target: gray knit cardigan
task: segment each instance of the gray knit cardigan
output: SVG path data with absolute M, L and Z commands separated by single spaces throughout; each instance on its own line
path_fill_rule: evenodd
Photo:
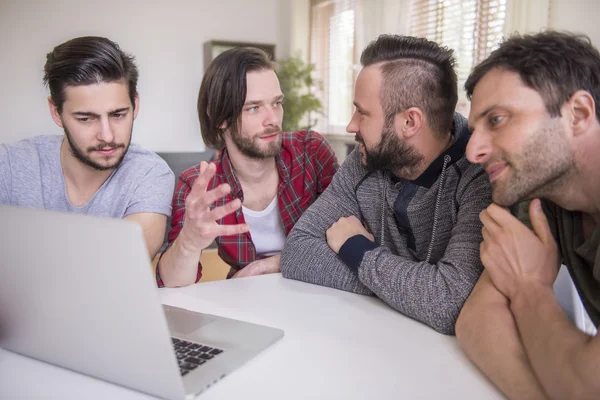
M 394 179 L 390 173 L 384 171 L 370 172 L 362 165 L 360 152 L 356 148 L 348 157 L 326 190 L 303 215 L 290 233 L 281 255 L 281 270 L 284 277 L 366 295 L 375 295 L 398 311 L 430 326 L 437 331 L 446 334 L 454 334 L 455 323 L 461 309 L 482 271 L 479 250 L 482 239 L 479 213 L 491 203 L 491 189 L 487 175 L 481 166 L 469 162 L 464 155 L 469 136 L 465 118 L 456 114 L 454 120 L 452 146 L 429 165 L 425 172 L 415 180 Z M 357 216 L 375 237 L 375 243 L 360 234 L 351 238 L 342 246 L 337 256 L 329 247 L 326 240 L 326 230 L 340 217 Z

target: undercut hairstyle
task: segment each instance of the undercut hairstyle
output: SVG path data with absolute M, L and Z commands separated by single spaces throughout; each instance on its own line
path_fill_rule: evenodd
M 513 35 L 502 43 L 490 56 L 475 67 L 465 83 L 465 89 L 470 100 L 476 85 L 487 73 L 494 69 L 503 69 L 517 73 L 525 85 L 539 93 L 543 100 L 548 113 L 553 117 L 561 117 L 561 108 L 577 90 L 585 90 L 594 98 L 596 118 L 600 121 L 600 110 L 598 106 L 600 99 L 600 54 L 596 48 L 592 46 L 589 36 L 549 30 L 541 33 L 530 35 Z
M 247 88 L 247 73 L 265 70 L 273 70 L 273 64 L 266 52 L 260 49 L 251 47 L 241 47 L 228 50 L 218 55 L 211 63 L 205 73 L 200 87 L 198 99 L 198 114 L 203 141 L 210 148 L 219 149 L 225 146 L 223 135 L 228 128 L 232 134 L 237 133 L 239 128 L 239 118 L 246 100 Z
M 380 99 L 386 118 L 386 126 L 392 126 L 396 115 L 400 112 L 412 107 L 417 107 L 422 111 L 429 126 L 435 134 L 441 137 L 451 132 L 455 110 L 458 98 L 457 89 L 457 76 L 455 70 L 455 58 L 452 50 L 424 38 L 395 35 L 380 35 L 376 40 L 371 42 L 361 54 L 361 63 L 363 67 L 381 63 L 382 80 L 380 94 Z
M 70 86 L 82 86 L 100 83 L 109 83 L 124 80 L 127 84 L 132 107 L 135 107 L 135 101 L 137 90 L 138 72 L 133 56 L 122 51 L 117 43 L 103 37 L 86 36 L 72 39 L 57 46 L 46 55 L 43 82 L 49 88 L 51 99 L 60 114 L 65 100 L 65 87 Z

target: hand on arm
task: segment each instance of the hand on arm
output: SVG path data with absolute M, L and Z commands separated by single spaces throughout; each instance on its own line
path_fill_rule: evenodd
M 231 190 L 228 184 L 223 184 L 211 190 L 207 190 L 208 184 L 214 176 L 216 171 L 215 165 L 203 162 L 200 165 L 200 173 L 193 183 L 190 191 L 185 200 L 185 215 L 182 229 L 178 236 L 160 260 L 159 267 L 160 274 L 166 286 L 182 286 L 191 284 L 195 282 L 200 254 L 216 237 L 221 236 L 235 235 L 247 232 L 249 228 L 248 224 L 226 225 L 219 225 L 217 221 L 240 208 L 241 204 L 240 200 L 236 199 L 224 205 L 210 209 L 210 205 L 228 194 Z
M 510 299 L 510 309 L 514 317 L 525 350 L 535 373 L 546 392 L 552 398 L 600 398 L 600 383 L 598 372 L 600 368 L 600 339 L 596 337 L 589 337 L 579 330 L 569 321 L 556 301 L 552 286 L 558 271 L 558 252 L 545 215 L 542 210 L 540 201 L 536 199 L 530 203 L 529 213 L 533 231 L 525 227 L 498 207 L 490 209 L 483 215 L 485 247 L 482 243 L 482 259 L 496 287 Z
M 368 232 L 358 219 L 354 216 L 342 217 L 329 228 L 326 232 L 327 242 L 330 248 L 338 255 L 340 249 L 348 239 L 356 235 L 362 235 L 374 242 L 374 236 Z
M 372 294 L 372 292 L 361 283 L 356 276 L 327 244 L 326 231 L 342 217 L 350 215 L 361 215 L 354 190 L 354 185 L 364 176 L 365 172 L 360 165 L 360 153 L 355 153 L 350 155 L 343 166 L 335 175 L 330 185 L 304 213 L 290 233 L 281 254 L 281 272 L 284 277 L 361 294 Z
M 440 229 L 434 244 L 437 254 L 430 260 L 413 256 L 408 248 L 402 249 L 401 246 L 408 246 L 407 241 L 397 241 L 394 245 L 400 249 L 394 252 L 385 246 L 379 246 L 364 253 L 358 272 L 360 281 L 386 303 L 400 312 L 428 325 L 437 331 L 449 335 L 454 334 L 456 321 L 463 305 L 480 276 L 483 268 L 480 258 L 479 250 L 481 239 L 481 224 L 479 214 L 491 201 L 491 192 L 487 175 L 480 169 L 473 167 L 465 172 L 454 196 L 457 202 L 456 211 L 456 218 L 450 218 L 450 207 L 444 210 L 445 242 L 440 242 Z
M 262 259 L 256 260 L 249 264 L 245 267 L 234 274 L 232 278 L 239 278 L 259 275 L 275 273 L 280 272 L 280 254 Z

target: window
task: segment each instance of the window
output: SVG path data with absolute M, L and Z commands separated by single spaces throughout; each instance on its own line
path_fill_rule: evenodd
M 353 111 L 352 107 L 354 74 L 355 12 L 356 0 L 311 0 L 311 48 L 310 61 L 315 64 L 316 78 L 322 82 L 323 89 L 320 95 L 325 115 L 320 117 L 316 130 L 325 133 L 343 133 L 347 124 L 350 120 Z
M 407 0 L 397 13 L 391 10 L 386 17 L 403 14 L 406 8 L 410 16 L 403 22 L 399 20 L 388 27 L 395 30 L 383 33 L 405 32 L 410 35 L 424 37 L 453 49 L 457 60 L 457 68 L 459 96 L 458 111 L 468 115 L 469 107 L 463 88 L 464 83 L 473 66 L 485 59 L 502 40 L 506 15 L 506 0 Z M 357 25 L 356 11 L 359 4 L 370 8 L 387 3 L 382 0 L 311 0 L 311 25 L 310 62 L 315 63 L 315 77 L 323 83 L 321 98 L 325 112 L 315 129 L 323 133 L 342 133 L 350 120 L 353 110 L 352 102 L 354 82 L 359 69 L 358 58 L 362 49 L 355 49 Z M 381 21 L 371 21 L 367 18 L 359 23 L 378 27 Z M 369 37 L 362 41 L 366 43 L 376 37 Z
M 506 0 L 411 0 L 409 34 L 427 38 L 454 50 L 457 61 L 457 67 L 459 98 L 458 111 L 468 115 L 469 105 L 464 93 L 463 86 L 472 68 L 487 57 L 498 45 L 502 40 L 506 15 Z

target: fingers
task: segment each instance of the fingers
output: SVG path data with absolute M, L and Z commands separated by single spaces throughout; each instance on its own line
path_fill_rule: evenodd
M 231 193 L 231 187 L 227 184 L 222 184 L 217 187 L 204 193 L 197 201 L 197 206 L 203 209 L 208 208 L 212 204 L 218 200 L 226 196 Z
M 499 206 L 493 203 L 485 210 L 490 217 L 497 225 L 504 226 L 508 224 L 514 222 L 519 220 L 512 215 L 508 209 L 504 207 Z
M 208 217 L 210 220 L 217 221 L 226 216 L 238 210 L 241 206 L 241 201 L 238 199 L 234 199 L 234 200 L 222 206 L 216 207 L 212 210 L 210 212 Z
M 193 183 L 191 190 L 190 195 L 194 194 L 197 195 L 201 193 L 205 192 L 209 182 L 214 176 L 216 172 L 216 168 L 215 164 L 202 161 L 199 166 L 199 174 Z
M 480 220 L 482 223 L 484 228 L 488 229 L 488 233 L 492 233 L 499 230 L 500 226 L 496 221 L 490 214 L 489 210 L 489 206 L 488 209 L 486 209 L 480 212 Z
M 554 242 L 554 238 L 550 229 L 547 218 L 542 208 L 540 199 L 535 199 L 531 201 L 529 208 L 529 214 L 533 229 L 536 235 L 542 242 L 547 244 Z
M 250 228 L 248 224 L 238 224 L 234 225 L 216 225 L 214 228 L 215 237 L 218 236 L 229 236 L 241 234 L 248 232 Z

